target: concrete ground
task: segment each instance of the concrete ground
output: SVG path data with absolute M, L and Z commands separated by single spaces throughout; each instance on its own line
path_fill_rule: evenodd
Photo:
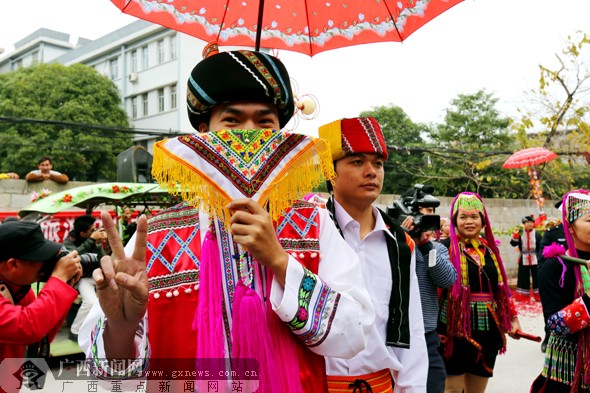
M 539 343 L 524 339 L 516 340 L 508 338 L 507 349 L 506 354 L 498 356 L 494 372 L 494 377 L 490 379 L 486 393 L 526 393 L 530 391 L 530 387 L 533 381 L 540 373 L 542 369 L 544 361 L 544 353 L 541 352 Z M 532 303 L 527 303 L 517 302 L 516 304 L 519 311 L 519 319 L 523 331 L 529 333 L 544 337 L 544 324 L 540 302 Z

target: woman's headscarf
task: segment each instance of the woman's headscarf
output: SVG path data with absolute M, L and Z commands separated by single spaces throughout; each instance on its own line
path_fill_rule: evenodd
M 470 288 L 466 263 L 455 227 L 456 223 L 455 216 L 462 212 L 472 213 L 477 211 L 482 217 L 485 230 L 486 243 L 492 253 L 492 257 L 498 271 L 498 288 L 496 296 L 498 322 L 504 331 L 508 331 L 512 328 L 509 303 L 510 295 L 506 273 L 494 237 L 488 215 L 480 195 L 469 192 L 462 192 L 456 196 L 451 206 L 450 214 L 452 218 L 452 224 L 450 228 L 450 258 L 459 275 L 450 292 L 447 318 L 447 333 L 450 337 L 454 336 L 471 338 Z M 450 345 L 444 353 L 448 356 L 452 350 Z M 506 349 L 502 348 L 501 353 Z

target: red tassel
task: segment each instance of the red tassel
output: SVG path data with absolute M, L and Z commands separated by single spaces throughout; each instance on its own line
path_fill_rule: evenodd
M 454 338 L 457 337 L 462 337 L 467 338 L 471 336 L 471 320 L 470 297 L 470 288 L 462 286 L 460 286 L 458 292 L 458 297 L 449 296 L 449 300 L 447 318 L 447 335 L 448 341 L 445 349 L 444 356 L 448 358 L 452 355 Z

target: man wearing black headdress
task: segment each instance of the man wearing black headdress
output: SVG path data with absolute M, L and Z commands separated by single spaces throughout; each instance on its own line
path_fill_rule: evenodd
M 533 301 L 539 301 L 538 282 L 538 262 L 537 257 L 541 243 L 541 236 L 534 228 L 534 218 L 531 216 L 526 216 L 522 218 L 522 222 L 524 229 L 521 231 L 515 231 L 512 236 L 510 243 L 513 247 L 518 247 L 520 254 L 518 264 L 518 274 L 516 294 L 516 300 L 527 301 L 530 299 Z M 533 293 L 531 297 L 531 275 L 532 277 L 532 287 Z

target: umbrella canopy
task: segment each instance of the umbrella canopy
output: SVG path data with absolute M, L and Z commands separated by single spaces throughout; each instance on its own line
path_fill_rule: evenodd
M 547 149 L 543 148 L 536 147 L 534 148 L 529 148 L 518 151 L 511 155 L 505 162 L 502 167 L 507 169 L 528 167 L 536 165 L 553 160 L 557 157 L 557 154 Z
M 360 44 L 393 41 L 401 42 L 426 23 L 463 0 L 305 0 L 166 0 L 110 0 L 123 12 L 185 33 L 209 42 L 216 41 L 221 46 L 244 46 L 291 50 L 312 56 L 323 51 Z
M 52 214 L 60 212 L 73 207 L 83 208 L 88 211 L 101 204 L 117 204 L 165 206 L 178 202 L 180 199 L 171 195 L 157 184 L 131 183 L 116 182 L 118 183 L 104 183 L 88 185 L 69 189 L 54 194 L 50 193 L 32 194 L 34 201 L 19 212 L 19 216 L 24 217 L 32 213 Z

